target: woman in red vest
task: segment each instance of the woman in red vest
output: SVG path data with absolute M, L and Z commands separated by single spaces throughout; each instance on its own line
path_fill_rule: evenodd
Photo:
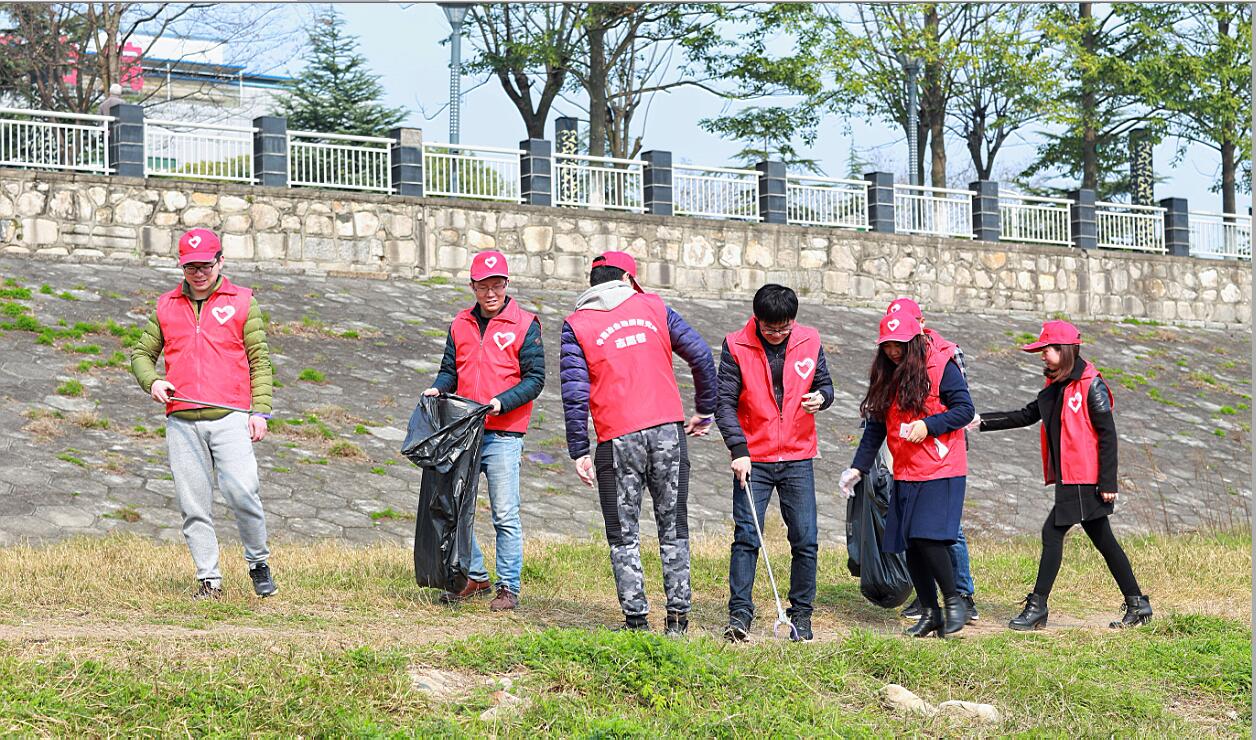
M 1069 322 L 1055 320 L 1044 322 L 1038 341 L 1022 346 L 1025 352 L 1041 352 L 1046 383 L 1035 399 L 1018 411 L 986 414 L 977 417 L 972 426 L 988 431 L 1025 427 L 1041 421 L 1041 450 L 1045 484 L 1055 484 L 1055 503 L 1042 528 L 1043 548 L 1035 588 L 1025 599 L 1023 612 L 1008 624 L 1014 630 L 1034 630 L 1046 626 L 1048 614 L 1047 600 L 1060 567 L 1065 533 L 1079 522 L 1102 556 L 1125 598 L 1123 619 L 1110 623 L 1111 628 L 1133 627 L 1151 621 L 1152 611 L 1148 597 L 1142 594 L 1125 553 L 1113 533 L 1109 521 L 1117 495 L 1117 435 L 1114 424 L 1112 394 L 1093 364 L 1079 357 L 1080 332 Z
M 952 352 L 927 341 L 917 320 L 907 314 L 888 314 L 881 319 L 877 353 L 870 372 L 869 388 L 859 408 L 866 426 L 852 466 L 841 475 L 840 487 L 849 494 L 855 483 L 869 470 L 882 443 L 887 443 L 894 462 L 895 486 L 886 520 L 882 549 L 887 552 L 906 552 L 908 569 L 922 606 L 921 618 L 905 634 L 921 637 L 936 633 L 940 637 L 963 629 L 969 614 L 957 587 L 948 549 L 957 539 L 963 507 L 967 469 L 967 455 L 964 430 L 973 417 L 973 406 L 966 382 Z M 943 594 L 944 607 L 939 607 L 938 590 Z

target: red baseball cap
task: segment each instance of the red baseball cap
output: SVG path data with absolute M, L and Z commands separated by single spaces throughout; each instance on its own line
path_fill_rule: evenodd
M 917 319 L 900 311 L 896 314 L 886 314 L 882 319 L 879 326 L 878 344 L 888 341 L 908 342 L 922 333 L 922 329 Z
M 909 316 L 919 321 L 924 317 L 918 304 L 913 300 L 909 298 L 899 298 L 889 304 L 886 311 L 886 315 L 899 314 Z
M 211 262 L 215 260 L 221 250 L 221 243 L 218 237 L 210 230 L 201 228 L 195 228 L 184 233 L 178 242 L 179 256 L 179 264 L 184 265 L 191 262 Z
M 637 267 L 635 259 L 628 252 L 618 251 L 608 251 L 594 258 L 592 262 L 593 268 L 607 266 L 621 269 L 628 275 L 633 286 L 638 292 L 644 292 L 637 282 Z
M 1037 341 L 1024 345 L 1021 349 L 1026 352 L 1037 352 L 1049 345 L 1056 344 L 1060 345 L 1081 344 L 1081 338 L 1080 331 L 1071 323 L 1061 320 L 1050 320 L 1043 323 L 1042 329 Z
M 478 281 L 497 276 L 509 278 L 509 271 L 505 256 L 500 251 L 483 251 L 475 255 L 472 261 L 470 269 L 470 280 Z

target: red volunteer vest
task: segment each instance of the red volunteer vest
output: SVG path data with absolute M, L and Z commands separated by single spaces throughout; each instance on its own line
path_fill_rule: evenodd
M 684 419 L 683 407 L 672 365 L 672 349 L 667 321 L 667 309 L 661 298 L 651 293 L 637 293 L 610 311 L 578 310 L 566 318 L 582 349 L 589 369 L 590 387 L 589 404 L 599 443 L 661 424 L 678 422 Z
M 895 402 L 888 411 L 886 420 L 888 445 L 894 461 L 894 476 L 896 480 L 913 481 L 924 481 L 962 476 L 967 475 L 967 452 L 963 429 L 952 430 L 937 437 L 927 437 L 920 443 L 907 442 L 900 434 L 901 426 L 923 418 L 911 415 L 899 408 Z M 928 344 L 926 364 L 930 387 L 925 402 L 925 417 L 946 411 L 939 397 L 939 387 L 947 363 L 952 361 L 954 345 L 936 338 Z
M 802 409 L 801 397 L 810 391 L 814 378 L 821 342 L 818 330 L 795 323 L 786 347 L 783 377 L 783 400 L 781 409 L 777 407 L 766 353 L 757 334 L 755 322 L 752 317 L 741 331 L 727 335 L 726 342 L 741 371 L 742 387 L 738 402 L 738 419 L 746 438 L 752 462 L 794 461 L 814 458 L 818 452 L 815 417 Z
M 1094 378 L 1101 377 L 1094 365 L 1087 360 L 1080 379 L 1067 384 L 1060 397 L 1060 451 L 1061 484 L 1097 485 L 1099 477 L 1098 437 L 1090 418 L 1087 399 Z M 1049 485 L 1055 482 L 1051 464 L 1046 430 L 1044 425 L 1040 430 L 1041 450 L 1045 484 Z M 1109 401 L 1114 402 L 1109 387 Z
M 243 330 L 248 316 L 252 295 L 251 290 L 233 284 L 223 277 L 218 288 L 203 302 L 198 320 L 193 301 L 182 293 L 182 285 L 158 298 L 157 316 L 163 337 L 167 380 L 175 386 L 175 396 L 251 409 L 252 400 L 250 368 L 243 340 Z M 174 402 L 167 404 L 166 413 L 198 408 L 196 404 Z
M 450 327 L 455 346 L 458 384 L 456 394 L 484 404 L 494 397 L 518 384 L 521 379 L 519 351 L 536 316 L 520 308 L 517 301 L 512 299 L 488 324 L 482 336 L 480 332 L 478 322 L 471 309 L 460 311 Z M 485 429 L 491 431 L 526 432 L 530 419 L 533 403 L 529 403 L 499 415 L 486 417 Z

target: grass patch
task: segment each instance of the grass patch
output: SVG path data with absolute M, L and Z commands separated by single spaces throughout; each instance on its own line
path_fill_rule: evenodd
M 142 517 L 139 512 L 132 507 L 128 505 L 102 515 L 103 518 L 113 519 L 123 521 L 129 523 L 134 523 L 140 521 Z
M 1152 319 L 1143 319 L 1135 317 L 1127 317 L 1122 320 L 1122 323 L 1138 326 L 1152 326 L 1154 327 L 1165 326 L 1165 323 Z
M 447 331 L 445 330 L 431 328 L 421 329 L 421 335 L 432 338 L 445 338 L 447 335 Z
M 339 440 L 331 445 L 327 451 L 330 456 L 343 459 L 358 460 L 367 459 L 366 455 L 360 447 L 354 443 L 347 440 Z
M 380 511 L 371 512 L 370 517 L 374 523 L 378 524 L 380 521 L 389 520 L 411 520 L 415 519 L 415 515 L 404 512 L 399 512 L 390 507 L 388 507 Z
M 0 299 L 9 299 L 28 300 L 32 298 L 32 293 L 29 288 L 21 287 L 7 287 L 0 290 Z
M 1218 413 L 1222 415 L 1234 415 L 1237 413 L 1235 408 L 1228 405 L 1224 405 L 1219 409 Z
M 76 301 L 79 299 L 68 291 L 64 291 L 59 293 L 57 297 L 63 300 L 70 301 Z
M 57 454 L 57 459 L 67 462 L 80 467 L 87 467 L 87 462 L 68 451 Z
M 346 330 L 341 332 L 339 336 L 346 339 L 358 339 L 360 335 L 356 330 Z
M 435 275 L 420 281 L 420 284 L 431 287 L 434 286 L 442 286 L 450 284 L 450 278 L 443 276 Z
M 0 304 L 0 314 L 14 318 L 24 315 L 30 312 L 30 308 L 20 303 L 6 301 Z
M 42 294 L 47 295 L 51 295 L 55 293 L 54 289 L 50 285 L 45 283 L 40 286 L 39 291 Z
M 318 383 L 325 383 L 325 374 L 313 368 L 305 368 L 299 373 L 298 378 L 299 381 Z
M 57 394 L 70 397 L 80 397 L 84 395 L 84 388 L 81 382 L 71 378 L 60 385 L 56 389 Z
M 1176 407 L 1181 407 L 1182 404 L 1164 396 L 1158 387 L 1152 387 L 1148 389 L 1148 396 L 1151 400 L 1164 405 Z
M 101 353 L 101 347 L 96 344 L 89 344 L 85 345 L 69 345 L 68 350 L 74 353 L 81 354 L 90 354 L 97 355 Z
M 366 426 L 362 424 L 357 424 L 354 428 L 354 434 L 359 435 L 363 435 L 370 434 Z
M 377 466 L 370 468 L 370 473 L 377 475 L 386 475 L 387 471 L 384 467 Z

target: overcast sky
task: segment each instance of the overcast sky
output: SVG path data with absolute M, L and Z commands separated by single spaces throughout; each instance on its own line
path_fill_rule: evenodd
M 338 3 L 349 32 L 360 38 L 361 48 L 387 91 L 387 103 L 411 110 L 407 124 L 424 129 L 425 140 L 442 142 L 448 139 L 449 46 L 441 43 L 450 32 L 442 10 L 433 4 Z M 724 101 L 700 90 L 683 88 L 655 96 L 646 122 L 645 149 L 671 150 L 677 161 L 726 167 L 741 145 L 704 132 L 697 124 L 698 119 L 720 113 Z M 852 141 L 862 157 L 906 182 L 907 146 L 897 129 L 878 121 L 850 121 L 849 132 L 841 119 L 831 116 L 823 121 L 815 148 L 799 147 L 802 155 L 814 157 L 830 176 L 843 176 Z M 526 134 L 518 113 L 495 80 L 477 86 L 478 80 L 464 77 L 461 143 L 494 146 L 515 146 Z M 1176 168 L 1171 167 L 1176 146 L 1171 140 L 1155 148 L 1156 174 L 1167 179 L 1156 184 L 1156 199 L 1172 196 L 1188 198 L 1194 210 L 1220 210 L 1220 194 L 1208 191 L 1219 170 L 1219 155 L 1204 147 L 1194 147 Z M 1034 141 L 1005 144 L 996 163 L 996 170 L 1004 174 L 1018 171 L 1033 159 Z M 968 178 L 961 171 L 971 166 L 961 143 L 955 141 L 949 148 L 948 166 L 954 186 L 962 187 Z M 559 100 L 554 115 L 584 116 L 576 106 Z M 1240 194 L 1239 203 L 1247 204 L 1250 197 Z M 552 139 L 552 118 L 546 136 Z M 295 74 L 299 65 L 286 70 Z M 464 40 L 464 56 L 470 52 Z

